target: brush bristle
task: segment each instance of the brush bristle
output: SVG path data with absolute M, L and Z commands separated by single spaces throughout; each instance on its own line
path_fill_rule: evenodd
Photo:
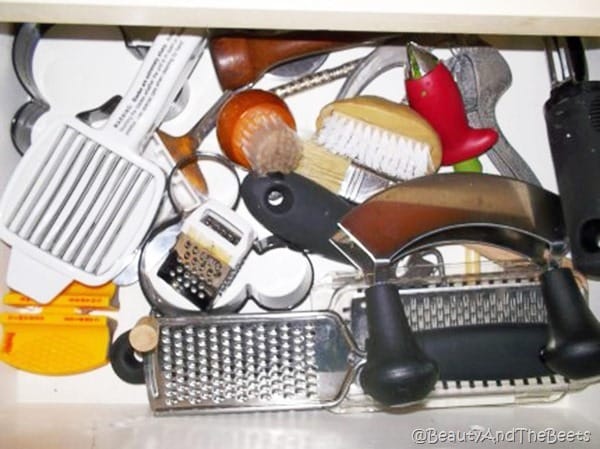
M 312 180 L 331 191 L 335 193 L 339 192 L 342 184 L 346 178 L 346 174 L 351 163 L 349 159 L 332 153 L 322 148 L 312 141 L 304 141 L 303 153 L 298 166 L 295 172 Z
M 431 173 L 434 169 L 431 157 L 431 150 L 428 144 L 346 115 L 334 111 L 324 119 L 321 128 L 317 131 L 316 138 L 317 143 L 333 153 L 350 158 L 359 164 L 397 180 L 406 180 Z
M 242 133 L 242 148 L 253 170 L 262 175 L 271 172 L 290 173 L 297 167 L 302 154 L 302 143 L 295 131 L 290 128 L 275 114 L 262 114 L 246 126 Z

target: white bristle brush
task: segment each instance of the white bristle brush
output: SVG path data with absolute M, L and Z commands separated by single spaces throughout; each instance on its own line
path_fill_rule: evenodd
M 437 134 L 427 121 L 407 105 L 396 103 L 380 97 L 372 96 L 360 96 L 354 98 L 336 101 L 324 107 L 321 111 L 317 120 L 316 143 L 331 152 L 351 159 L 358 164 L 396 180 L 400 181 L 430 174 L 437 170 L 441 162 L 441 143 Z
M 248 114 L 238 129 L 241 137 L 239 144 L 252 169 L 260 173 L 293 171 L 352 201 L 359 202 L 396 182 L 432 173 L 439 167 L 441 160 L 441 144 L 433 128 L 417 113 L 407 106 L 376 97 L 358 97 L 332 103 L 323 108 L 317 121 L 317 131 L 313 139 L 304 142 L 285 122 L 279 112 L 288 109 L 280 98 L 280 111 L 262 109 L 260 113 Z

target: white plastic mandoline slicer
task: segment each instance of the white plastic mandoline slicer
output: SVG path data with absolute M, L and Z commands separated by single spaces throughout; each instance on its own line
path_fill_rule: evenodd
M 14 171 L 0 202 L 0 237 L 12 247 L 7 274 L 7 286 L 42 303 L 48 303 L 74 279 L 88 285 L 100 285 L 114 278 L 126 265 L 128 258 L 138 247 L 154 219 L 163 195 L 165 180 L 160 168 L 142 157 L 139 153 L 160 123 L 205 48 L 205 37 L 181 29 L 162 29 L 156 38 L 133 82 L 121 102 L 101 129 L 90 128 L 73 117 L 55 122 L 32 145 Z

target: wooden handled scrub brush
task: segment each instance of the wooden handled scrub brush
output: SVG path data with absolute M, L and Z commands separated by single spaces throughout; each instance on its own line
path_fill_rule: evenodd
M 230 159 L 260 173 L 277 172 L 295 172 L 354 202 L 359 202 L 394 183 L 435 172 L 441 163 L 441 145 L 437 134 L 421 116 L 409 107 L 379 97 L 367 96 L 333 102 L 322 109 L 317 120 L 317 131 L 310 140 L 301 139 L 295 131 L 295 121 L 284 100 L 268 92 L 252 90 L 235 95 L 221 110 L 217 125 L 217 135 L 222 149 Z

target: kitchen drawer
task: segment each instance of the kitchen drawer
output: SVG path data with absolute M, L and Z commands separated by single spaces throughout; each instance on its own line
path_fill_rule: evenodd
M 148 407 L 145 387 L 125 384 L 116 377 L 109 366 L 76 376 L 50 377 L 27 374 L 0 363 L 0 448 L 160 447 L 173 444 L 179 447 L 302 448 L 334 447 L 361 448 L 413 447 L 422 428 L 430 440 L 428 444 L 439 443 L 443 448 L 453 441 L 439 432 L 455 432 L 460 445 L 476 447 L 490 438 L 506 438 L 495 446 L 508 447 L 523 438 L 543 446 L 544 438 L 554 439 L 559 431 L 581 432 L 587 440 L 567 447 L 596 447 L 600 438 L 600 421 L 596 414 L 600 393 L 600 385 L 594 385 L 550 404 L 402 410 L 392 413 L 359 413 L 337 414 L 326 411 L 277 412 L 179 417 L 153 417 Z M 497 111 L 499 124 L 504 134 L 535 171 L 544 187 L 557 192 L 542 111 L 550 89 L 545 57 L 540 37 L 490 35 L 486 39 L 500 49 L 512 68 L 513 84 L 499 102 Z M 2 23 L 0 30 L 0 123 L 4 123 L 0 139 L 0 190 L 4 187 L 20 158 L 12 146 L 8 129 L 12 115 L 27 97 L 14 75 L 10 57 L 14 26 Z M 205 53 L 190 80 L 190 100 L 182 114 L 164 124 L 163 129 L 173 135 L 183 134 L 220 94 L 209 57 Z M 289 105 L 297 119 L 299 131 L 310 133 L 320 108 L 334 97 L 341 81 L 289 98 Z M 139 317 L 148 313 L 149 308 L 136 284 L 119 290 L 120 310 L 112 315 L 118 320 L 117 336 L 131 327 Z M 403 95 L 402 71 L 394 69 L 368 86 L 367 92 L 399 100 Z M 590 79 L 600 79 L 600 39 L 587 38 Z M 323 69 L 367 54 L 369 48 L 361 47 L 332 53 Z M 85 80 L 73 73 L 73 81 L 54 84 L 59 94 L 74 95 L 73 87 L 95 89 L 94 85 L 85 86 Z M 600 316 L 600 283 L 590 282 L 590 301 L 593 310 Z M 315 258 L 317 280 L 338 265 Z M 5 279 L 9 250 L 3 243 L 0 247 L 0 280 Z M 201 150 L 218 151 L 214 132 L 202 145 Z M 272 76 L 265 76 L 256 87 L 268 88 L 282 81 Z M 460 441 L 470 429 L 478 441 Z M 494 172 L 492 165 L 484 158 L 484 170 Z M 323 306 L 319 304 L 303 304 L 304 308 Z M 256 225 L 260 235 L 267 235 L 266 231 Z M 517 441 L 511 442 L 510 430 Z M 557 447 L 568 446 L 557 441 Z

